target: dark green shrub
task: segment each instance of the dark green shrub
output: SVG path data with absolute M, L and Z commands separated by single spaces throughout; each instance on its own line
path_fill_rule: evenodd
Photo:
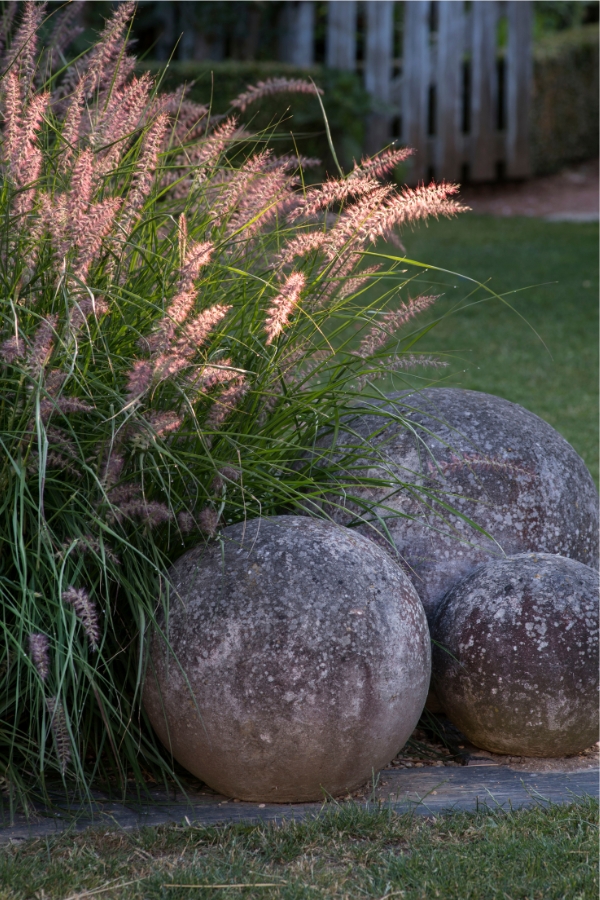
M 597 24 L 574 28 L 548 36 L 536 44 L 534 56 L 534 81 L 531 122 L 531 147 L 533 172 L 537 174 L 546 174 L 557 170 L 566 164 L 597 156 L 599 136 L 598 68 L 599 64 L 599 38 Z
M 365 121 L 370 109 L 370 100 L 357 73 L 331 70 L 317 65 L 308 70 L 278 62 L 244 62 L 228 60 L 223 62 L 207 61 L 196 62 L 174 61 L 168 67 L 162 86 L 170 91 L 183 83 L 192 84 L 187 96 L 194 101 L 211 105 L 215 114 L 223 114 L 229 109 L 231 100 L 245 90 L 247 85 L 275 77 L 313 79 L 318 86 L 324 90 L 324 103 L 337 155 L 345 169 L 351 168 L 354 159 L 360 160 L 365 136 Z M 318 100 L 312 95 L 296 94 L 282 99 L 276 96 L 264 99 L 252 109 L 252 127 L 258 131 L 272 127 L 277 136 L 272 139 L 279 152 L 291 152 L 295 146 L 304 156 L 317 157 L 323 161 L 323 169 L 316 173 L 337 175 L 329 149 L 322 113 Z M 164 63 L 150 62 L 142 64 L 144 69 L 157 73 L 164 68 Z

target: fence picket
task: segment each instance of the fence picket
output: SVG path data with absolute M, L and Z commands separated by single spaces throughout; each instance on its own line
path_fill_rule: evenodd
M 329 2 L 328 7 L 327 36 L 326 59 L 327 65 L 332 68 L 351 71 L 355 69 L 356 57 L 357 0 L 336 0 L 336 2 Z
M 430 4 L 425 0 L 412 0 L 405 4 L 404 21 L 403 72 L 402 105 L 401 114 L 403 143 L 417 150 L 412 167 L 412 179 L 416 181 L 425 178 L 428 166 L 427 151 L 427 121 L 429 78 L 424 76 L 429 66 L 429 14 Z
M 369 154 L 382 148 L 388 142 L 390 129 L 390 119 L 388 107 L 390 99 L 393 58 L 393 30 L 394 4 L 393 0 L 372 0 L 366 3 L 367 24 L 364 77 L 365 88 L 374 99 L 375 111 L 369 116 L 366 149 Z
M 435 167 L 436 177 L 444 177 L 453 181 L 459 178 L 461 165 L 461 124 L 462 62 L 464 38 L 464 19 L 463 4 L 459 2 L 440 2 L 437 41 L 437 80 L 436 89 L 437 107 Z
M 522 178 L 530 174 L 529 148 L 529 110 L 532 79 L 532 54 L 531 50 L 532 32 L 532 4 L 527 2 L 517 2 L 511 0 L 507 3 L 508 23 L 508 41 L 506 58 L 507 102 L 506 172 L 509 178 Z
M 287 51 L 287 61 L 297 66 L 308 67 L 314 63 L 314 40 L 315 4 L 310 0 L 293 0 L 289 5 Z
M 471 58 L 471 103 L 470 122 L 471 144 L 470 150 L 471 168 L 471 177 L 473 181 L 491 181 L 496 175 L 496 150 L 497 102 L 498 98 L 497 83 L 498 74 L 496 54 L 496 32 L 498 17 L 498 4 L 494 2 L 481 2 L 472 3 Z
M 194 58 L 195 50 L 195 31 L 194 27 L 195 21 L 194 8 L 192 4 L 185 3 L 181 7 L 180 13 L 181 17 L 180 23 L 181 25 L 181 37 L 179 45 L 179 58 L 185 60 L 189 60 Z

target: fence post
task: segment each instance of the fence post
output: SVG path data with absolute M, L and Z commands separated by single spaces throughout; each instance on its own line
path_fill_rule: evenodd
M 426 0 L 412 0 L 404 3 L 403 69 L 402 88 L 402 127 L 403 143 L 418 150 L 413 159 L 412 180 L 417 181 L 425 177 L 428 165 L 427 152 L 427 125 L 429 74 L 429 13 L 430 3 Z
M 336 0 L 328 3 L 326 63 L 328 67 L 337 69 L 354 71 L 356 63 L 356 39 L 357 17 L 357 0 Z
M 171 2 L 158 4 L 156 10 L 156 15 L 158 22 L 158 39 L 156 47 L 156 58 L 160 60 L 167 60 L 172 52 L 175 41 L 175 4 Z
M 461 148 L 462 141 L 461 133 L 462 60 L 464 43 L 464 16 L 462 3 L 445 0 L 439 3 L 439 14 L 437 48 L 437 78 L 436 93 L 437 107 L 435 167 L 437 177 L 444 177 L 452 181 L 460 178 Z
M 279 57 L 284 61 L 300 67 L 310 67 L 314 62 L 314 37 L 315 5 L 313 0 L 291 0 L 283 7 L 281 25 L 284 33 L 282 37 Z
M 532 2 L 510 0 L 507 4 L 508 24 L 508 40 L 506 60 L 507 96 L 507 120 L 506 169 L 507 176 L 513 178 L 527 177 L 530 173 L 529 142 L 529 120 L 532 79 Z
M 394 4 L 393 0 L 371 0 L 366 3 L 367 23 L 364 80 L 366 90 L 374 100 L 374 111 L 369 117 L 367 128 L 366 149 L 368 153 L 374 153 L 387 144 L 389 138 L 390 122 L 387 107 L 390 101 L 390 93 L 392 70 L 393 46 Z
M 497 47 L 496 34 L 498 15 L 498 2 L 472 2 L 471 68 L 471 176 L 473 181 L 490 181 L 495 178 L 496 172 Z
M 180 22 L 181 36 L 178 50 L 180 60 L 192 60 L 195 56 L 195 25 L 194 4 L 190 3 L 183 3 L 180 7 Z

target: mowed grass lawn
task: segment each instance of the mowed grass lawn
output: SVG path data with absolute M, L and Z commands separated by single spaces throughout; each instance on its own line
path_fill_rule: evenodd
M 5 900 L 59 900 L 92 898 L 138 900 L 202 900 L 241 897 L 281 900 L 313 900 L 320 897 L 335 900 L 377 900 L 391 897 L 414 900 L 595 900 L 598 894 L 597 802 L 585 801 L 567 805 L 505 813 L 493 811 L 437 817 L 433 819 L 348 806 L 325 814 L 318 820 L 276 825 L 236 825 L 206 828 L 169 826 L 134 832 L 107 832 L 105 827 L 88 834 L 54 837 L 0 850 L 0 899 Z
M 598 224 L 556 223 L 524 218 L 496 218 L 466 213 L 453 220 L 438 221 L 403 234 L 407 257 L 460 273 L 484 283 L 507 300 L 527 322 L 494 298 L 446 318 L 420 343 L 418 348 L 450 353 L 450 367 L 444 371 L 444 383 L 496 394 L 526 407 L 554 426 L 579 452 L 598 483 Z M 419 290 L 445 293 L 434 309 L 437 316 L 447 313 L 459 300 L 466 298 L 472 287 L 462 279 L 431 271 L 418 277 Z M 466 303 L 486 297 L 479 289 Z M 398 256 L 398 249 L 389 247 L 387 252 Z M 410 292 L 417 293 L 417 283 Z

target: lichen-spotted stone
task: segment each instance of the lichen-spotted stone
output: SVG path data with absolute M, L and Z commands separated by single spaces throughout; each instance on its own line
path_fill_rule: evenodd
M 484 563 L 448 592 L 438 609 L 432 625 L 433 651 L 432 686 L 448 717 L 475 745 L 492 752 L 522 756 L 555 757 L 578 753 L 598 741 L 598 572 L 576 561 L 548 554 L 524 554 Z
M 410 575 L 430 619 L 445 592 L 483 560 L 529 551 L 547 552 L 571 558 L 593 567 L 598 567 L 598 493 L 583 461 L 563 437 L 547 423 L 519 405 L 486 393 L 450 388 L 434 388 L 391 395 L 381 414 L 360 412 L 346 421 L 336 440 L 337 458 L 347 460 L 346 498 L 327 509 L 339 523 L 357 525 L 358 516 L 373 520 L 378 529 L 359 523 L 358 530 L 387 547 Z M 387 487 L 367 484 L 370 477 L 387 480 Z M 389 543 L 378 517 L 385 523 L 394 546 Z
M 172 651 L 155 629 L 143 702 L 159 738 L 181 764 L 220 793 L 246 800 L 275 801 L 307 801 L 340 794 L 361 785 L 391 760 L 410 735 L 423 709 L 430 678 L 430 637 L 421 602 L 403 570 L 377 545 L 339 525 L 306 517 L 281 516 L 223 528 L 219 541 L 201 545 L 184 554 L 169 571 L 170 609 L 157 619 Z

